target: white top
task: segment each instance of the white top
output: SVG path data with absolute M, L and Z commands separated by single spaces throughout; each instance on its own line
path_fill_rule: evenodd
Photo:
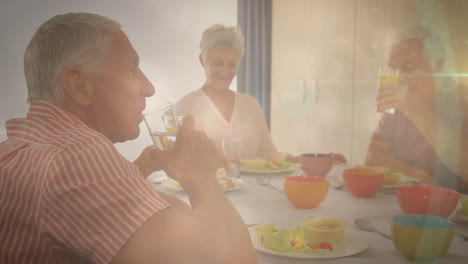
M 196 128 L 204 130 L 208 137 L 212 138 L 216 145 L 220 143 L 222 138 L 231 137 L 240 138 L 241 144 L 241 159 L 248 159 L 262 157 L 274 158 L 282 156 L 277 151 L 271 139 L 268 127 L 260 105 L 256 98 L 246 94 L 235 92 L 235 102 L 231 120 L 227 121 L 222 114 L 208 96 L 202 89 L 198 89 L 189 93 L 180 99 L 174 106 L 174 110 L 177 116 L 190 114 L 194 116 Z

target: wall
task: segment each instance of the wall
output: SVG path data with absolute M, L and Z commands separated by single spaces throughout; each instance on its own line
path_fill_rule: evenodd
M 466 28 L 468 1 L 459 0 L 449 1 L 425 0 L 291 0 L 287 1 L 273 0 L 272 85 L 272 110 L 271 133 L 278 149 L 284 152 L 296 154 L 311 152 L 336 152 L 344 154 L 350 164 L 363 164 L 370 136 L 377 124 L 380 115 L 376 112 L 375 101 L 378 70 L 379 66 L 385 66 L 390 45 L 388 37 L 393 32 L 411 25 L 422 23 L 447 38 L 447 51 L 459 60 L 454 62 L 458 73 L 466 73 L 466 59 L 468 55 L 468 38 Z M 316 101 L 310 92 L 318 86 Z M 305 98 L 302 86 L 306 87 Z
M 201 34 L 210 24 L 219 23 L 235 25 L 237 21 L 237 1 L 233 0 L 173 0 L 169 1 L 161 0 L 102 0 L 98 1 L 88 0 L 75 1 L 65 0 L 1 0 L 0 6 L 0 141 L 6 138 L 4 124 L 9 118 L 25 116 L 28 109 L 26 102 L 27 92 L 23 72 L 23 57 L 26 46 L 34 32 L 41 23 L 56 14 L 68 12 L 90 12 L 102 14 L 118 21 L 122 24 L 134 47 L 139 54 L 142 70 L 153 83 L 156 89 L 156 95 L 147 101 L 148 110 L 156 104 L 168 101 L 174 102 L 189 91 L 201 87 L 204 81 L 204 73 L 198 61 L 198 47 Z M 123 155 L 132 160 L 137 157 L 144 146 L 152 143 L 146 129 L 142 123 L 140 137 L 132 141 L 116 145 Z M 237 87 L 234 80 L 232 87 Z

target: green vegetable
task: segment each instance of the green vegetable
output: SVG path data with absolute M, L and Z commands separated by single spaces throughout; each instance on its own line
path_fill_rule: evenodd
M 404 176 L 404 174 L 400 172 L 393 172 L 389 174 L 389 177 L 396 177 L 402 179 Z
M 281 252 L 287 252 L 291 250 L 291 232 L 287 230 L 280 230 L 277 232 L 266 232 L 264 235 L 263 242 L 264 246 L 270 249 Z
M 333 250 L 331 244 L 327 243 L 319 243 L 311 244 L 309 240 L 302 227 L 298 226 L 290 230 L 281 229 L 277 229 L 274 224 L 268 224 L 264 225 L 255 227 L 258 237 L 262 242 L 265 247 L 272 250 L 282 252 L 293 252 L 316 253 L 320 253 L 329 252 Z M 326 247 L 322 246 L 326 244 Z M 314 245 L 317 244 L 317 247 Z
M 463 209 L 465 217 L 466 216 L 468 216 L 468 197 L 462 200 L 459 201 L 461 202 Z

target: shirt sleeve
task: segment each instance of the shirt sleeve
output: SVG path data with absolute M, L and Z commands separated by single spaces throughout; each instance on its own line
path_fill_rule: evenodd
M 142 176 L 135 165 L 123 158 L 112 145 L 98 144 L 97 145 L 72 151 L 65 151 L 56 157 L 51 169 L 51 175 L 44 195 L 42 225 L 45 235 L 56 241 L 81 257 L 88 259 L 95 263 L 109 263 L 132 235 L 147 219 L 160 210 L 168 207 L 168 203 L 160 197 L 151 185 Z

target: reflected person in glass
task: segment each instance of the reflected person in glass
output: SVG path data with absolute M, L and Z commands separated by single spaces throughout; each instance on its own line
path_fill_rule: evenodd
M 368 148 L 365 164 L 371 166 L 387 167 L 396 172 L 400 172 L 419 179 L 422 183 L 440 185 L 468 193 L 468 124 L 466 87 L 456 82 L 456 78 L 451 74 L 449 61 L 445 59 L 445 46 L 442 41 L 434 32 L 423 26 L 416 26 L 396 34 L 391 49 L 388 63 L 391 68 L 400 72 L 398 83 L 390 83 L 380 87 L 376 100 L 377 107 L 384 111 L 391 108 L 397 109 L 395 114 L 382 113 L 379 123 L 372 135 Z

